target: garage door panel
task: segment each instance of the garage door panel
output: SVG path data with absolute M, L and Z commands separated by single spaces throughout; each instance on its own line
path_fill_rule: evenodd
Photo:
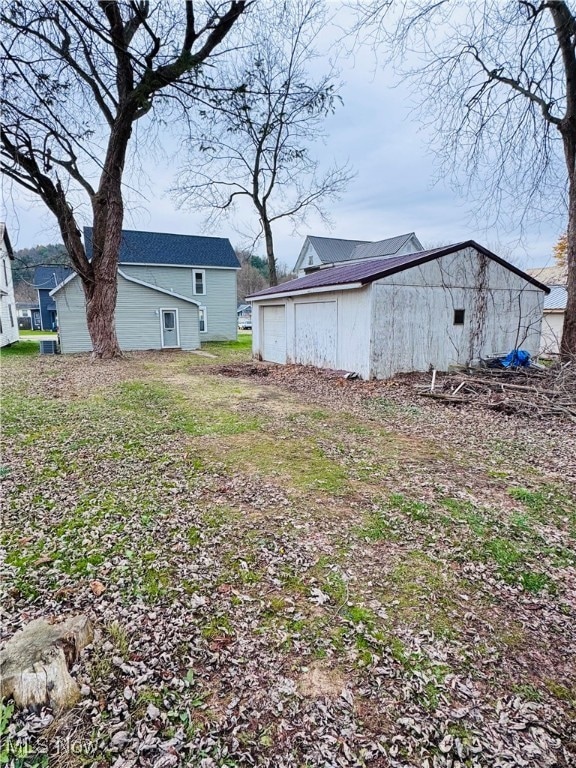
M 337 368 L 337 304 L 334 300 L 324 302 L 304 302 L 295 304 L 295 356 L 298 363 L 326 368 Z
M 263 360 L 271 362 L 286 363 L 286 322 L 285 305 L 280 306 L 265 306 L 261 308 L 262 314 L 262 354 Z

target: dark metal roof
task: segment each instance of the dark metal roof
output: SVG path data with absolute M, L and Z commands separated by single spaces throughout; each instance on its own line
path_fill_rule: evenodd
M 471 247 L 482 253 L 547 293 L 549 288 L 521 270 L 473 241 L 469 240 L 461 243 L 430 250 L 356 263 L 347 265 L 328 267 L 320 269 L 303 277 L 263 290 L 248 297 L 250 299 L 323 287 L 336 286 L 355 283 L 367 284 L 379 279 L 408 269 L 449 254 Z
M 61 266 L 39 266 L 35 268 L 34 279 L 34 286 L 39 289 L 45 289 L 52 290 L 70 275 L 74 271 L 70 268 Z
M 544 310 L 556 310 L 561 311 L 566 309 L 568 293 L 566 287 L 551 285 L 549 295 L 545 297 L 544 304 Z
M 325 237 L 308 236 L 307 240 L 314 248 L 322 264 L 339 263 L 362 259 L 388 256 L 396 254 L 400 248 L 404 246 L 409 239 L 414 237 L 421 251 L 421 245 L 413 232 L 385 239 L 377 242 L 356 240 L 349 240 Z
M 239 268 L 240 264 L 228 239 L 224 238 L 171 234 L 128 230 L 123 230 L 119 259 L 120 264 L 158 264 L 165 265 Z M 84 227 L 85 248 L 88 258 L 92 259 L 92 227 Z
M 367 243 L 356 247 L 351 257 L 352 260 L 391 256 L 397 253 L 412 237 L 417 245 L 416 250 L 421 251 L 424 249 L 414 232 L 375 242 Z
M 354 251 L 357 246 L 368 243 L 368 241 L 352 240 L 312 236 L 308 236 L 307 240 L 312 244 L 318 256 L 323 263 L 341 262 L 350 260 Z

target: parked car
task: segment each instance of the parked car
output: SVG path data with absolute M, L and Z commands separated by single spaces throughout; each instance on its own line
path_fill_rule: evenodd
M 252 322 L 251 317 L 239 317 L 238 320 L 238 326 L 239 330 L 252 330 Z

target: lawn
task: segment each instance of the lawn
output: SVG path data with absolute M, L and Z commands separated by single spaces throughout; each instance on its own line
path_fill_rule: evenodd
M 31 337 L 29 338 L 49 336 L 52 337 L 57 338 L 57 333 L 46 330 L 20 330 L 20 337 Z
M 19 765 L 114 766 L 270 766 L 276 768 L 331 766 L 568 766 L 576 757 L 576 597 L 575 426 L 459 410 L 416 398 L 408 384 L 345 381 L 321 372 L 249 362 L 250 334 L 236 343 L 204 345 L 203 354 L 163 352 L 132 354 L 120 361 L 93 363 L 87 357 L 2 355 L 5 584 L 3 640 L 34 618 L 88 613 L 97 625 L 96 639 L 74 672 L 83 692 L 81 702 L 63 717 L 45 710 L 24 716 L 9 705 L 0 714 L 5 758 L 19 747 L 30 752 Z

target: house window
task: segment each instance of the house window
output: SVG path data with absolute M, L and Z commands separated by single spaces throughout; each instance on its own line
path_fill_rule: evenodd
M 1 261 L 3 262 L 3 266 L 4 278 L 5 286 L 8 287 L 8 278 L 7 273 L 6 260 L 4 259 Z
M 199 307 L 199 329 L 201 333 L 207 332 L 207 313 L 205 307 Z
M 9 303 L 8 308 L 11 326 L 13 329 L 14 325 L 14 319 L 13 314 L 12 307 Z
M 455 309 L 454 312 L 454 322 L 453 320 L 454 325 L 463 325 L 464 323 L 465 311 L 464 309 Z
M 164 328 L 169 331 L 174 330 L 176 325 L 175 320 L 175 312 L 171 311 L 164 311 Z
M 203 295 L 206 293 L 205 278 L 205 270 L 193 270 L 193 293 L 196 295 Z

